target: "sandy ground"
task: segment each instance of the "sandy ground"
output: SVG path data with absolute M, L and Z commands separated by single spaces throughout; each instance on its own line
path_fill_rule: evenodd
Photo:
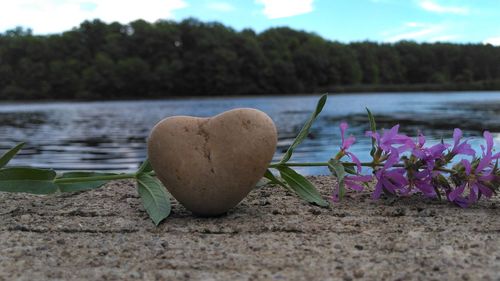
M 278 187 L 266 186 L 256 189 L 238 206 L 221 218 L 196 218 L 175 202 L 172 215 L 158 227 L 154 226 L 142 208 L 134 186 L 132 182 L 120 181 L 94 191 L 45 197 L 20 194 L 0 193 L 0 280 L 275 280 L 500 280 L 500 199 L 485 201 L 469 209 L 463 210 L 447 203 L 426 200 L 419 197 L 400 199 L 389 198 L 374 202 L 367 193 L 352 194 L 346 200 L 327 209 L 310 206 Z M 327 177 L 313 177 L 313 181 L 321 188 L 324 195 L 328 197 L 333 181 Z

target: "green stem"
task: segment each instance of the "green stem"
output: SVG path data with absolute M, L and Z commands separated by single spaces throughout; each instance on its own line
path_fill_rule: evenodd
M 271 163 L 268 168 L 276 168 L 280 166 L 297 167 L 306 167 L 323 166 L 328 167 L 330 164 L 327 162 L 317 162 L 303 163 L 291 162 L 285 163 L 281 163 L 277 162 L 279 163 Z M 363 162 L 362 161 L 361 166 L 370 167 L 383 167 L 384 165 L 385 164 L 379 163 L 367 162 Z M 450 173 L 455 173 L 455 171 L 454 170 L 441 167 L 435 167 L 434 170 Z M 352 167 L 357 165 L 356 163 L 348 162 L 342 162 L 342 165 Z M 404 164 L 396 164 L 391 167 L 405 167 Z
M 331 165 L 327 162 L 316 162 L 302 163 L 292 162 L 282 163 L 276 162 L 278 163 L 271 163 L 268 168 L 275 168 L 279 166 L 287 166 L 291 167 L 295 166 L 299 167 L 316 166 L 327 166 Z M 362 161 L 361 166 L 367 166 L 371 167 L 376 166 L 384 166 L 384 164 L 375 164 L 371 162 L 363 162 Z M 342 162 L 342 165 L 347 166 L 354 166 L 358 165 L 356 163 L 346 162 Z M 396 167 L 403 167 L 403 165 L 399 164 L 397 164 L 393 166 Z
M 56 183 L 73 183 L 84 182 L 103 181 L 107 181 L 125 179 L 129 179 L 136 178 L 137 174 L 133 173 L 123 174 L 109 175 L 89 177 L 62 178 L 57 178 L 53 181 Z M 293 162 L 289 163 L 271 163 L 268 168 L 276 168 L 280 166 L 297 167 L 316 167 L 321 166 L 328 167 L 330 164 L 327 162 L 318 162 L 302 163 Z M 370 162 L 362 162 L 360 166 L 366 166 L 370 167 L 383 166 L 383 164 L 377 164 Z M 454 173 L 454 170 L 438 167 L 434 168 L 437 170 L 450 173 Z M 348 162 L 343 162 L 342 165 L 347 166 L 356 166 L 356 163 Z M 397 164 L 392 167 L 405 167 L 401 164 Z M 155 175 L 154 171 L 147 173 L 152 176 L 156 176 Z
M 326 162 L 318 162 L 300 163 L 281 163 L 277 162 L 279 163 L 272 163 L 268 166 L 271 168 L 275 168 L 279 166 L 317 166 L 327 166 L 330 164 Z
M 119 174 L 115 175 L 96 176 L 92 177 L 85 177 L 65 178 L 57 178 L 53 181 L 56 183 L 74 183 L 83 182 L 102 181 L 106 181 L 124 179 L 128 179 L 135 178 L 136 174 Z
M 454 170 L 441 167 L 435 167 L 434 170 L 445 172 L 452 173 L 456 173 L 456 171 Z

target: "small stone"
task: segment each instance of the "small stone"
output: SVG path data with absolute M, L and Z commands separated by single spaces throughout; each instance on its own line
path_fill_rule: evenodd
M 406 210 L 403 208 L 397 208 L 392 212 L 392 216 L 397 217 L 401 216 L 405 216 L 406 214 Z
M 364 271 L 360 269 L 355 269 L 353 272 L 353 276 L 356 278 L 362 278 L 364 275 Z
M 27 223 L 30 222 L 32 217 L 30 217 L 32 216 L 28 214 L 24 214 L 19 217 L 19 221 L 23 223 Z
M 346 275 L 343 276 L 343 280 L 346 281 L 351 281 L 354 279 L 352 277 L 346 274 Z
M 321 213 L 321 211 L 315 208 L 311 208 L 313 209 L 309 209 L 309 212 L 314 215 L 320 215 Z
M 354 247 L 358 250 L 362 250 L 365 248 L 361 245 L 355 245 Z
M 261 206 L 265 206 L 270 204 L 269 200 L 265 199 L 260 199 L 259 201 L 259 205 Z
M 133 279 L 138 279 L 142 278 L 142 274 L 139 272 L 135 271 L 131 271 L 129 274 L 129 277 Z
M 397 252 L 404 252 L 406 251 L 408 246 L 404 243 L 398 242 L 399 243 L 395 243 L 394 246 L 393 250 Z

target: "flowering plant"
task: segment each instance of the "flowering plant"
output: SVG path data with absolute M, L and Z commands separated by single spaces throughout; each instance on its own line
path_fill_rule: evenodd
M 356 155 L 349 150 L 356 140 L 354 136 L 345 136 L 349 125 L 344 122 L 340 122 L 341 145 L 338 153 L 327 162 L 309 163 L 294 163 L 288 162 L 289 158 L 270 166 L 279 170 L 288 184 L 288 188 L 293 190 L 300 196 L 309 201 L 320 205 L 324 205 L 317 191 L 310 185 L 306 185 L 298 189 L 283 173 L 285 166 L 288 170 L 293 166 L 327 166 L 338 179 L 338 183 L 334 188 L 332 198 L 334 202 L 339 201 L 345 194 L 346 190 L 360 191 L 373 184 L 372 199 L 378 199 L 383 194 L 399 196 L 408 196 L 414 194 L 421 194 L 426 197 L 431 198 L 445 199 L 462 207 L 466 207 L 474 203 L 482 197 L 489 198 L 500 189 L 500 171 L 498 164 L 500 157 L 500 153 L 493 153 L 493 136 L 489 131 L 484 132 L 485 145 L 481 145 L 482 152 L 479 156 L 462 137 L 462 131 L 456 127 L 453 133 L 453 144 L 448 144 L 443 141 L 434 145 L 426 145 L 426 137 L 421 133 L 414 139 L 399 132 L 399 125 L 394 126 L 388 130 L 377 131 L 375 120 L 371 112 L 367 109 L 371 130 L 366 132 L 366 136 L 372 139 L 371 162 L 362 163 Z M 273 177 L 268 172 L 266 176 L 275 183 L 286 185 Z M 313 118 L 317 117 L 323 105 L 313 114 Z M 363 173 L 362 167 L 370 168 L 371 172 Z M 327 96 L 323 96 L 319 103 L 324 104 Z M 308 131 L 310 127 L 306 126 L 302 129 Z M 458 156 L 464 158 L 457 161 Z
M 355 136 L 347 135 L 348 124 L 344 122 L 340 123 L 341 145 L 337 154 L 326 162 L 311 162 L 305 163 L 289 162 L 295 149 L 307 136 L 311 127 L 325 105 L 327 96 L 323 95 L 318 102 L 315 110 L 309 118 L 279 162 L 271 163 L 264 176 L 272 183 L 283 187 L 309 202 L 324 207 L 329 205 L 310 181 L 291 168 L 295 166 L 327 166 L 337 179 L 337 184 L 333 190 L 332 198 L 334 202 L 341 200 L 347 190 L 359 191 L 374 185 L 372 197 L 377 200 L 383 193 L 399 196 L 407 196 L 418 193 L 431 198 L 443 198 L 462 207 L 466 207 L 483 197 L 489 198 L 500 189 L 500 171 L 498 164 L 500 153 L 493 153 L 493 136 L 488 131 L 484 132 L 485 144 L 482 148 L 482 152 L 479 156 L 462 137 L 461 129 L 455 129 L 453 135 L 454 144 L 439 143 L 428 147 L 424 134 L 420 134 L 414 139 L 400 133 L 398 124 L 388 130 L 377 131 L 375 120 L 371 112 L 367 109 L 371 130 L 365 133 L 372 141 L 371 155 L 373 160 L 369 162 L 361 162 L 357 156 L 349 150 L 356 141 Z M 147 212 L 154 223 L 158 224 L 170 214 L 170 197 L 166 190 L 155 177 L 155 174 L 147 158 L 135 173 L 68 172 L 60 174 L 51 169 L 42 169 L 30 167 L 7 167 L 8 162 L 22 149 L 22 143 L 0 156 L 0 191 L 42 194 L 83 191 L 97 188 L 112 180 L 125 179 L 132 179 L 136 181 L 139 195 Z M 363 167 L 372 169 L 364 174 Z M 456 157 L 469 157 L 458 161 Z

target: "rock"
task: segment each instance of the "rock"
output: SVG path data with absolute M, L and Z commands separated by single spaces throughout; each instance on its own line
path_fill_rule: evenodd
M 222 214 L 239 203 L 252 189 L 265 172 L 275 152 L 277 141 L 277 132 L 273 121 L 264 113 L 256 109 L 243 108 L 228 111 L 211 118 L 200 118 L 184 116 L 169 117 L 159 122 L 153 129 L 148 140 L 148 155 L 152 166 L 157 176 L 173 196 L 183 205 L 195 214 L 203 216 L 213 216 Z

